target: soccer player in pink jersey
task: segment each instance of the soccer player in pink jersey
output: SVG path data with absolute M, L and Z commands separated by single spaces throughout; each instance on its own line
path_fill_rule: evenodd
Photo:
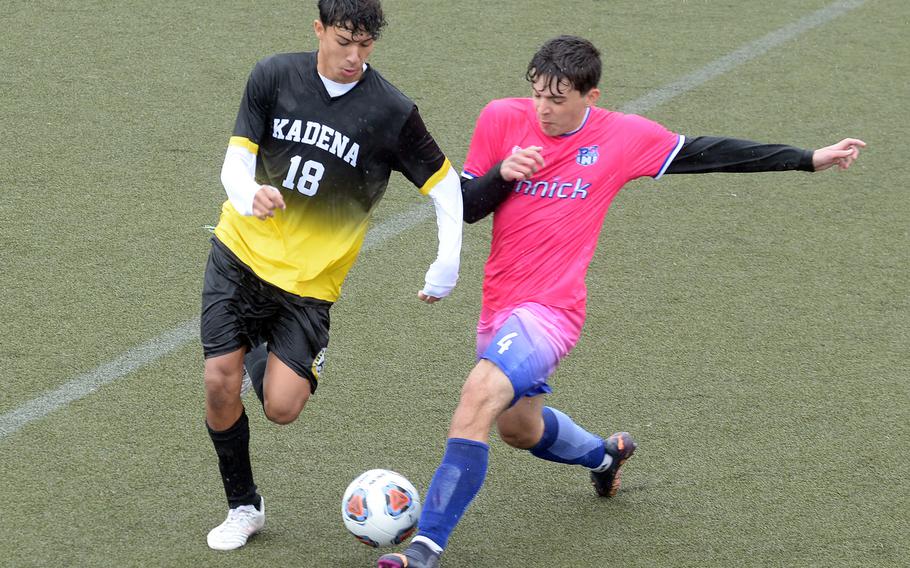
M 541 459 L 586 467 L 597 495 L 613 497 L 620 485 L 620 468 L 638 446 L 628 432 L 618 432 L 605 439 L 582 428 L 567 415 L 544 404 L 544 395 L 552 390 L 546 380 L 577 342 L 585 317 L 585 277 L 606 212 L 615 194 L 632 179 L 678 173 L 743 172 L 792 170 L 819 171 L 835 166 L 848 169 L 865 143 L 852 137 L 814 151 L 782 145 L 715 137 L 687 138 L 643 117 L 597 108 L 601 63 L 598 50 L 582 37 L 562 36 L 545 43 L 530 61 L 526 76 L 532 87 L 532 98 L 494 100 L 480 114 L 464 166 L 462 184 L 465 221 L 474 222 L 494 211 L 492 242 L 483 282 L 483 302 L 477 330 L 477 363 L 466 380 L 450 426 L 445 453 L 426 495 L 418 532 L 404 554 L 386 554 L 377 561 L 380 568 L 435 568 L 454 528 L 483 484 L 487 469 L 489 433 L 495 422 L 502 440 Z

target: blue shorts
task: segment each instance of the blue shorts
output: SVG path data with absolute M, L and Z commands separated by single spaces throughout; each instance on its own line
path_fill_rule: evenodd
M 478 358 L 490 360 L 509 378 L 514 390 L 513 406 L 521 397 L 529 397 L 552 392 L 547 379 L 555 370 L 559 362 L 574 346 L 577 336 L 573 318 L 564 319 L 560 312 L 535 304 L 523 304 L 510 311 L 504 322 L 496 330 L 479 328 L 477 340 Z M 567 326 L 570 333 L 564 333 Z

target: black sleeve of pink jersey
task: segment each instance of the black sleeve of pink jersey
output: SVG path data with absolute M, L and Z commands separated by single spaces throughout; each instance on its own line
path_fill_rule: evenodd
M 401 172 L 411 183 L 420 188 L 435 174 L 441 169 L 447 159 L 433 137 L 428 131 L 415 105 L 403 126 L 399 135 L 395 169 Z
M 813 151 L 780 144 L 766 144 L 745 140 L 730 138 L 704 136 L 691 139 L 687 139 L 669 166 L 665 173 L 670 174 L 685 174 L 719 172 L 741 173 L 792 170 L 814 171 L 812 160 Z
M 508 196 L 514 185 L 501 177 L 500 172 L 501 161 L 496 164 L 483 176 L 473 179 L 462 177 L 461 182 L 461 188 L 463 200 L 463 217 L 465 222 L 474 223 L 482 219 L 494 211 Z
M 233 136 L 246 138 L 259 145 L 267 134 L 269 126 L 267 122 L 278 89 L 275 83 L 275 74 L 271 72 L 267 59 L 257 63 L 249 76 L 236 119 Z

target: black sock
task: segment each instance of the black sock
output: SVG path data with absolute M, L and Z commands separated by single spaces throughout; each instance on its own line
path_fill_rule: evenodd
M 263 343 L 250 350 L 244 357 L 244 365 L 251 378 L 253 387 L 260 402 L 264 402 L 263 386 L 264 376 L 268 355 L 267 343 Z
M 213 430 L 207 425 L 207 429 L 214 445 L 219 462 L 219 466 L 229 507 L 234 508 L 243 505 L 254 505 L 258 508 L 260 500 L 253 478 L 249 453 L 249 442 L 250 436 L 248 420 L 244 410 L 235 424 L 226 430 L 217 432 Z

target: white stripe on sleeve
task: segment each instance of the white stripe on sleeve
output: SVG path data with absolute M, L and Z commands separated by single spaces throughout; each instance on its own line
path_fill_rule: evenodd
M 664 174 L 684 144 L 686 139 L 684 135 L 679 135 L 677 144 L 668 156 L 660 170 L 654 177 L 655 180 L 660 179 Z

